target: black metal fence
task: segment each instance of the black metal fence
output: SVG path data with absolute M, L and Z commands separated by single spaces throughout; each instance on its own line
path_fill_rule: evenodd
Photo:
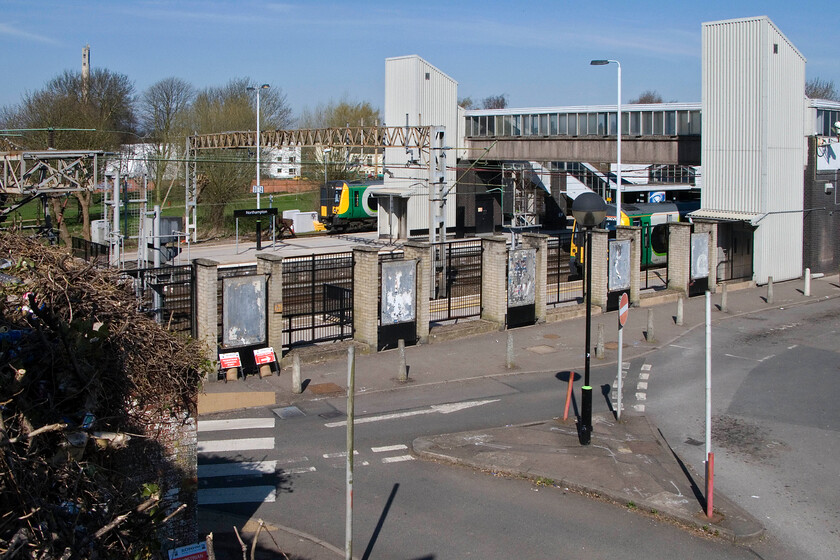
M 479 317 L 481 313 L 482 255 L 481 240 L 466 240 L 449 242 L 435 245 L 436 287 L 431 290 L 430 317 L 430 324 L 438 324 L 465 318 Z
M 127 269 L 121 272 L 125 279 L 131 281 L 137 300 L 138 310 L 157 321 L 170 331 L 186 333 L 191 333 L 194 314 L 194 284 L 193 267 L 188 265 L 138 269 Z
M 583 283 L 581 279 L 575 279 L 570 268 L 570 246 L 573 232 L 567 231 L 558 234 L 549 238 L 548 243 L 547 272 L 546 276 L 547 288 L 547 305 L 557 305 L 563 303 L 580 301 L 583 297 Z
M 99 266 L 108 266 L 108 254 L 109 246 L 86 240 L 82 238 L 72 237 L 72 252 L 73 256 L 88 261 L 93 261 Z
M 353 337 L 353 252 L 338 253 L 284 258 L 283 263 L 283 349 L 306 344 L 347 339 Z

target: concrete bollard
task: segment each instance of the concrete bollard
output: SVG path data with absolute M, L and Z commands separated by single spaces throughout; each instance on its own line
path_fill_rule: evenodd
M 514 357 L 514 353 L 513 338 L 512 334 L 509 330 L 507 333 L 506 350 L 506 368 L 511 369 L 515 367 Z
M 399 359 L 399 367 L 398 378 L 400 382 L 408 382 L 408 373 L 406 360 L 405 347 L 405 343 L 404 339 L 398 339 Z
M 654 324 L 653 317 L 653 310 L 648 308 L 647 319 L 647 328 L 645 336 L 647 342 L 655 342 Z
M 684 320 L 684 299 L 682 295 L 680 295 L 677 300 L 676 323 L 677 326 L 683 326 Z
M 299 394 L 302 392 L 301 377 L 301 370 L 300 357 L 297 353 L 293 355 L 292 374 L 292 390 L 294 394 Z
M 773 276 L 768 277 L 766 301 L 769 305 L 774 303 L 773 282 Z
M 604 325 L 600 323 L 597 326 L 597 339 L 595 351 L 596 358 L 603 359 L 605 354 L 605 350 L 604 346 L 605 344 Z
M 804 297 L 810 297 L 811 293 L 811 273 L 810 268 L 805 268 L 804 287 Z
M 728 294 L 727 283 L 722 284 L 721 305 L 721 311 L 724 313 L 728 313 Z

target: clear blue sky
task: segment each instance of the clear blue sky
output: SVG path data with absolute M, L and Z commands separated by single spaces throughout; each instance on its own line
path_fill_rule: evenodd
M 385 57 L 418 54 L 459 82 L 459 97 L 480 98 L 505 93 L 513 107 L 615 103 L 615 67 L 589 67 L 592 58 L 612 58 L 622 61 L 624 102 L 650 88 L 659 92 L 666 101 L 700 101 L 701 22 L 767 14 L 807 59 L 807 76 L 832 80 L 840 89 L 840 17 L 831 4 L 783 1 L 611 1 L 569 2 L 542 0 L 513 2 L 462 0 L 335 2 L 317 0 L 281 2 L 262 0 L 224 1 L 114 0 L 108 1 L 0 0 L 0 50 L 3 54 L 3 78 L 0 82 L 0 106 L 18 103 L 25 92 L 36 90 L 65 69 L 80 69 L 82 46 L 90 44 L 92 65 L 128 75 L 139 93 L 158 80 L 177 75 L 199 88 L 221 85 L 234 77 L 247 77 L 282 89 L 295 115 L 305 108 L 344 96 L 383 108 Z

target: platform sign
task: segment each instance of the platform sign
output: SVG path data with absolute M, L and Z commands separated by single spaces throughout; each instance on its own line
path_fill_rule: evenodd
M 260 194 L 264 193 L 264 186 L 260 185 L 253 185 L 252 188 L 252 193 L 255 194 Z
M 195 544 L 177 548 L 168 552 L 169 560 L 208 560 L 209 557 L 207 551 L 206 542 L 201 542 Z
M 241 367 L 241 363 L 240 356 L 238 352 L 231 352 L 229 353 L 219 353 L 219 359 L 220 365 L 222 369 L 229 369 L 234 368 Z
M 622 329 L 626 322 L 628 317 L 629 311 L 629 297 L 625 291 L 621 296 L 619 302 L 619 329 Z
M 257 366 L 268 364 L 275 362 L 275 356 L 274 351 L 272 347 L 266 348 L 253 350 L 255 362 Z

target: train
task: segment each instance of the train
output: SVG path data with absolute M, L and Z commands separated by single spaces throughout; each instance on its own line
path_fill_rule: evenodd
M 621 226 L 641 226 L 641 269 L 663 266 L 667 261 L 668 237 L 668 223 L 684 220 L 688 213 L 699 208 L 699 203 L 682 203 L 664 202 L 662 203 L 637 203 L 623 204 L 620 221 Z M 573 232 L 570 249 L 570 268 L 573 274 L 582 276 L 585 259 L 582 248 L 584 244 L 583 231 L 573 221 Z M 616 227 L 616 205 L 607 204 L 607 217 L 598 227 L 614 234 Z
M 376 229 L 378 206 L 376 197 L 372 196 L 371 187 L 382 186 L 382 182 L 365 183 L 340 180 L 327 181 L 321 188 L 319 220 L 328 232 L 368 231 Z

